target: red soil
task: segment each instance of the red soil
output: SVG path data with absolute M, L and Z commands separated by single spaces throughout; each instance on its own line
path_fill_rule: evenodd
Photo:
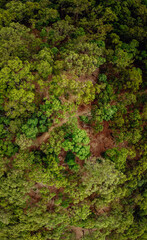
M 92 155 L 93 156 L 97 157 L 101 156 L 102 153 L 106 151 L 106 149 L 111 148 L 113 148 L 115 145 L 115 143 L 112 136 L 111 135 L 111 130 L 109 128 L 109 124 L 108 122 L 104 122 L 104 128 L 102 132 L 96 134 L 92 131 L 91 130 L 89 134 L 90 140 L 90 148 Z

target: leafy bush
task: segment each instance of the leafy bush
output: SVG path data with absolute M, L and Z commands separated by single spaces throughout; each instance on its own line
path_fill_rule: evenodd
M 115 105 L 111 106 L 108 104 L 109 105 L 104 105 L 104 108 L 102 109 L 103 113 L 102 111 L 102 116 L 104 120 L 108 121 L 113 118 L 114 115 L 117 111 L 117 107 Z
M 65 158 L 65 162 L 69 163 L 70 160 L 72 160 L 74 164 L 75 160 L 75 155 L 70 151 L 68 151 Z
M 81 116 L 80 115 L 80 120 L 85 123 L 87 124 L 91 121 L 90 120 L 88 116 L 83 116 L 85 115 Z
M 22 126 L 22 132 L 26 134 L 25 135 L 29 138 L 35 138 L 38 132 L 37 123 L 38 125 L 38 119 L 36 118 L 34 119 L 30 119 L 26 122 L 28 123 Z
M 6 139 L 5 141 L 1 140 L 0 141 L 0 155 L 1 157 L 6 156 L 10 157 L 15 154 L 18 150 L 18 148 L 15 143 L 14 145 L 11 141 L 12 140 Z
M 124 171 L 126 166 L 126 161 L 127 157 L 129 154 L 129 153 L 128 149 L 124 148 L 121 148 L 120 150 L 116 148 L 112 148 L 114 149 L 110 149 L 106 150 L 105 154 L 104 154 L 106 158 L 108 158 L 115 163 L 115 167 L 119 170 L 120 170 Z
M 67 135 L 65 140 L 62 144 L 63 149 L 66 151 L 72 150 L 70 151 L 75 152 L 76 156 L 80 158 L 82 160 L 86 159 L 89 156 L 90 152 L 89 140 L 88 135 L 87 137 L 86 131 L 79 129 L 75 129 L 74 131 Z
M 99 74 L 99 81 L 102 82 L 107 83 L 107 76 L 104 74 Z

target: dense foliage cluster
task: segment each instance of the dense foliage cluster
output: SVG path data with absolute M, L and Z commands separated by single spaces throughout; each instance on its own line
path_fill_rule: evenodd
M 0 0 L 0 7 L 0 168 L 0 240 L 7 240 L 137 240 L 147 240 L 147 205 L 146 174 L 147 166 L 146 123 L 147 117 L 146 90 L 147 54 L 146 43 L 147 31 L 146 27 L 147 19 L 147 0 L 141 0 L 19 0 Z

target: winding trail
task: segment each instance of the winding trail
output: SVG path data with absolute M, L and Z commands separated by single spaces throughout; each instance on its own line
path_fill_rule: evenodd
M 29 147 L 30 149 L 35 147 L 36 148 L 38 147 L 50 137 L 50 134 L 53 130 L 54 129 L 58 127 L 60 127 L 64 124 L 68 122 L 69 118 L 71 118 L 71 116 L 68 116 L 66 117 L 59 122 L 61 123 L 55 124 L 54 123 L 52 127 L 51 125 L 51 129 L 50 127 L 48 132 L 44 132 L 41 136 L 37 137 L 33 142 L 33 144 Z M 78 109 L 74 116 L 72 116 L 78 118 L 79 116 L 83 116 L 82 115 L 87 113 L 90 112 L 91 108 L 90 105 L 83 106 L 83 109 L 79 110 L 81 109 Z

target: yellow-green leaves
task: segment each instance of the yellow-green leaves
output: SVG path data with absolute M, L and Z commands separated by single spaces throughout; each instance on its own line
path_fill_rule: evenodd
M 141 69 L 133 67 L 133 68 L 128 71 L 129 77 L 129 78 L 126 84 L 126 87 L 132 89 L 132 91 L 136 92 L 139 88 L 139 87 L 142 82 L 142 73 Z
M 34 107 L 33 103 L 35 95 L 33 91 L 34 87 L 32 83 L 32 82 L 34 78 L 30 71 L 30 65 L 27 61 L 24 65 L 22 62 L 19 58 L 15 58 L 14 60 L 9 60 L 8 63 L 7 67 L 2 68 L 0 72 L 0 86 L 1 84 L 0 91 L 2 95 L 4 99 L 5 97 L 4 109 L 6 112 L 7 116 L 10 116 L 12 119 L 28 112 L 32 112 L 34 111 Z
M 103 48 L 99 48 L 96 43 L 90 43 L 86 42 L 82 43 L 83 42 L 76 44 L 72 47 L 74 49 L 72 50 L 68 50 L 67 52 L 63 53 L 63 55 L 65 58 L 64 63 L 65 61 L 65 68 L 66 70 L 70 70 L 71 73 L 76 74 L 79 76 L 81 75 L 88 74 L 88 75 L 95 71 L 96 69 L 97 68 L 105 62 L 105 60 L 103 57 Z

